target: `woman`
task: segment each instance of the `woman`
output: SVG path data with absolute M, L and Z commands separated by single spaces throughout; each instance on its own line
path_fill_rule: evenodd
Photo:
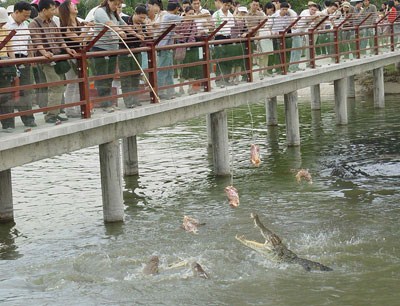
M 198 34 L 196 22 L 192 19 L 185 19 L 178 27 L 176 33 L 181 37 L 177 39 L 177 44 L 188 43 L 195 42 Z M 183 67 L 181 75 L 181 83 L 185 80 L 193 81 L 193 80 L 202 78 L 202 66 L 193 66 L 191 67 Z M 199 54 L 199 47 L 192 47 L 190 48 L 185 48 L 185 55 L 182 61 L 183 64 L 194 63 L 200 61 Z M 195 12 L 192 6 L 186 6 L 183 16 L 194 16 Z M 193 84 L 190 83 L 188 93 L 190 95 L 197 93 L 197 91 L 193 89 Z M 183 85 L 179 88 L 183 90 Z M 177 52 L 180 49 L 176 49 Z
M 262 54 L 259 58 L 259 67 L 264 70 L 260 70 L 259 75 L 260 80 L 269 75 L 268 71 L 266 69 L 269 63 L 273 64 L 273 58 L 274 58 L 273 54 L 265 54 L 273 51 L 273 46 L 272 39 L 266 37 L 271 36 L 271 32 L 266 23 L 259 31 L 259 36 L 264 38 L 259 40 L 259 48 Z M 266 16 L 270 16 L 276 12 L 276 8 L 274 4 L 270 2 L 267 2 L 264 8 L 264 12 Z
M 68 46 L 76 50 L 80 48 L 83 41 L 91 37 L 88 31 L 84 31 L 84 24 L 78 21 L 77 16 L 78 12 L 77 7 L 71 0 L 67 0 L 61 4 L 59 8 L 59 14 L 61 30 L 65 41 Z M 79 83 L 68 83 L 64 93 L 64 99 L 66 104 L 80 101 Z M 66 79 L 69 80 L 77 79 L 77 63 L 76 59 L 70 59 L 69 61 L 71 68 L 65 75 Z M 68 117 L 73 117 L 77 118 L 81 117 L 81 111 L 80 106 L 66 108 L 66 113 Z M 92 26 L 95 24 L 87 24 Z
M 119 49 L 119 36 L 123 39 L 127 37 L 126 32 L 127 32 L 141 39 L 143 38 L 134 31 L 127 29 L 123 29 L 120 27 L 127 24 L 122 20 L 118 14 L 118 8 L 122 6 L 122 0 L 103 0 L 94 13 L 94 23 L 97 25 L 105 25 L 111 27 L 113 31 L 109 30 L 97 41 L 91 51 L 115 51 Z M 104 75 L 113 75 L 116 69 L 117 55 L 109 55 L 111 56 L 99 57 L 94 57 L 92 61 L 93 65 L 93 73 L 95 76 Z M 95 80 L 95 86 L 99 97 L 111 96 L 112 78 Z M 113 105 L 112 101 L 103 101 L 101 106 L 105 112 L 112 112 L 118 109 L 118 107 Z M 98 26 L 94 28 L 94 37 L 96 37 L 103 28 L 103 26 Z

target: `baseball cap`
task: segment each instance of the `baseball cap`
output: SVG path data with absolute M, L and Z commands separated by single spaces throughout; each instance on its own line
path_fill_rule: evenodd
M 238 6 L 238 11 L 241 12 L 249 13 L 248 12 L 248 11 L 246 7 L 242 6 L 240 6 L 239 8 Z

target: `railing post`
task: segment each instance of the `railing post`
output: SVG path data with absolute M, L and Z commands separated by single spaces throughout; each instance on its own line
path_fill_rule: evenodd
M 147 51 L 148 57 L 149 78 L 149 82 L 153 89 L 153 91 L 150 91 L 150 103 L 157 103 L 159 102 L 157 98 L 158 96 L 158 85 L 156 61 L 157 54 L 156 53 L 155 43 L 149 43 L 148 46 L 151 50 Z
M 280 41 L 280 62 L 281 66 L 280 69 L 282 69 L 282 74 L 285 75 L 287 74 L 286 61 L 286 42 L 285 40 L 286 36 L 286 32 L 281 32 Z
M 394 32 L 394 23 L 391 23 L 390 26 L 390 50 L 393 52 L 395 48 Z
M 311 68 L 315 68 L 316 66 L 315 53 L 314 32 L 315 29 L 309 29 L 309 56 L 310 56 L 309 60 L 309 64 Z
M 91 110 L 93 106 L 91 105 L 90 98 L 90 88 L 88 72 L 88 60 L 87 56 L 86 49 L 82 49 L 81 52 L 81 56 L 77 59 L 78 77 L 83 79 L 83 82 L 79 82 L 79 86 L 80 98 L 81 101 L 86 101 L 86 103 L 85 104 L 80 106 L 81 110 L 81 114 L 83 114 L 83 118 L 87 119 L 91 117 Z
M 252 60 L 253 56 L 252 55 L 251 40 L 251 36 L 249 35 L 247 35 L 246 46 L 246 50 L 247 56 L 245 60 L 245 66 L 247 73 L 246 72 L 248 82 L 253 82 Z
M 210 76 L 211 72 L 210 65 L 209 60 L 210 62 L 210 54 L 209 41 L 209 37 L 206 37 L 204 40 L 204 44 L 202 48 L 203 50 L 203 59 L 205 60 L 205 64 L 203 66 L 203 78 L 207 80 L 202 83 L 205 92 L 210 92 L 211 90 L 211 83 Z
M 359 59 L 360 59 L 361 55 L 360 48 L 360 27 L 357 25 L 355 28 L 355 35 L 356 51 L 355 49 L 356 53 L 356 58 Z
M 378 26 L 379 22 L 375 22 L 374 25 L 375 32 L 374 35 L 374 51 L 375 55 L 379 55 L 379 48 L 378 31 Z
M 339 27 L 335 27 L 334 30 L 334 41 L 335 59 L 335 63 L 339 63 L 340 61 L 340 56 L 339 39 Z

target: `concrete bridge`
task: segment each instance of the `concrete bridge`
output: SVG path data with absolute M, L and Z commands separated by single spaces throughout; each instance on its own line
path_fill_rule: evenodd
M 91 118 L 71 120 L 56 126 L 40 126 L 28 132 L 7 134 L 3 133 L 0 137 L 0 223 L 14 220 L 13 209 L 11 168 L 88 147 L 98 145 L 99 149 L 104 218 L 105 222 L 123 221 L 124 215 L 122 189 L 121 156 L 123 156 L 123 175 L 138 175 L 138 164 L 136 136 L 147 131 L 199 116 L 207 115 L 209 135 L 213 150 L 214 171 L 216 175 L 230 175 L 228 146 L 227 109 L 253 103 L 265 103 L 267 112 L 266 125 L 277 125 L 277 103 L 276 96 L 284 95 L 287 146 L 300 146 L 300 136 L 297 95 L 297 90 L 310 86 L 311 94 L 311 108 L 315 110 L 320 109 L 320 83 L 334 82 L 336 123 L 342 125 L 348 124 L 347 111 L 347 97 L 354 97 L 354 75 L 361 74 L 373 70 L 374 102 L 377 108 L 384 108 L 384 67 L 400 61 L 400 51 L 393 49 L 389 52 L 364 57 L 339 63 L 322 65 L 296 72 L 257 80 L 231 87 L 213 89 L 212 92 L 206 92 L 157 103 L 150 103 L 134 109 L 125 109 L 112 113 L 94 114 Z M 121 155 L 120 139 L 124 141 Z

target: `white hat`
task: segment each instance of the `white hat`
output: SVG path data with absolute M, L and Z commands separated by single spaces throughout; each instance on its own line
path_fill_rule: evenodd
M 7 7 L 7 11 L 9 15 L 10 14 L 14 12 L 14 5 L 10 5 Z
M 246 7 L 242 6 L 240 6 L 239 8 L 238 6 L 238 11 L 241 12 L 249 13 L 248 12 L 248 11 Z
M 0 7 L 0 23 L 7 23 L 8 21 L 8 15 L 7 11 L 4 7 Z

